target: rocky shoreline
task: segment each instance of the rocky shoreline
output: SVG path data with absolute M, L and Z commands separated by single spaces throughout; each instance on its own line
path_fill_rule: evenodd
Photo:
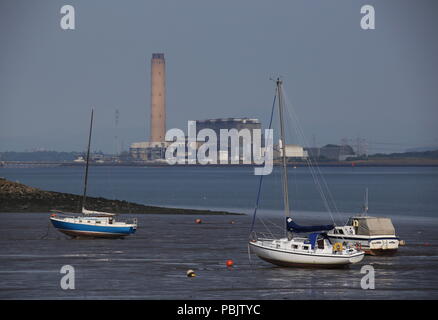
M 0 212 L 48 212 L 55 209 L 66 212 L 81 213 L 82 196 L 73 194 L 48 191 L 41 190 L 37 188 L 27 186 L 17 182 L 13 182 L 0 177 Z M 92 210 L 119 213 L 160 214 L 224 215 L 239 215 L 239 213 L 234 213 L 223 211 L 218 211 L 191 209 L 171 208 L 152 206 L 148 206 L 130 202 L 118 200 L 104 199 L 106 198 L 87 197 L 87 209 Z

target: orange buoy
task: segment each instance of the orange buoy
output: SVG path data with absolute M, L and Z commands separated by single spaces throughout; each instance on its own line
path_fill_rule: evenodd
M 226 261 L 226 266 L 229 267 L 233 267 L 234 263 L 233 260 L 230 259 Z
M 199 224 L 202 223 L 202 220 L 198 218 L 198 219 L 195 220 L 195 223 Z

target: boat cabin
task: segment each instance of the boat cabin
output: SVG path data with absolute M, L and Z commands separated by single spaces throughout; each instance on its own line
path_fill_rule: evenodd
M 294 238 L 290 241 L 286 239 L 283 239 L 275 241 L 274 240 L 275 248 L 279 249 L 283 248 L 296 250 L 301 251 L 308 252 L 312 251 L 316 249 L 322 249 L 320 250 L 326 249 L 331 247 L 330 241 L 325 233 L 310 233 L 308 238 L 301 237 Z
M 392 223 L 391 219 L 387 218 L 366 216 L 357 216 L 355 217 L 351 217 L 348 221 L 347 225 L 343 229 L 348 228 L 348 230 L 354 230 L 355 235 L 373 236 L 380 235 L 395 235 L 395 229 Z

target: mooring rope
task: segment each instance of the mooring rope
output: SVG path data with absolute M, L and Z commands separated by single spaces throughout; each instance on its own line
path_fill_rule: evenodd
M 41 240 L 46 239 L 48 238 L 50 230 L 50 222 L 49 220 L 47 227 L 46 233 L 41 237 L 40 238 Z

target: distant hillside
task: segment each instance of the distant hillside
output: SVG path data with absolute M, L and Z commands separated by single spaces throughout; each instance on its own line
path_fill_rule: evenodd
M 411 159 L 415 158 L 416 159 L 438 159 L 438 150 L 433 150 L 435 151 L 412 152 L 397 153 L 385 154 L 377 154 L 369 155 L 368 158 L 371 159 L 383 159 L 381 158 L 390 159 L 411 158 Z
M 438 150 L 438 146 L 426 146 L 428 147 L 424 147 L 410 148 L 405 150 L 405 152 L 420 152 L 431 151 Z
M 0 212 L 50 212 L 51 208 L 67 212 L 81 212 L 82 195 L 45 191 L 16 182 L 10 181 L 0 177 Z M 239 215 L 239 213 L 232 213 L 224 211 L 199 210 L 195 209 L 170 208 L 144 205 L 125 201 L 107 199 L 99 197 L 87 197 L 87 209 L 100 211 L 124 213 L 182 214 L 211 215 Z

